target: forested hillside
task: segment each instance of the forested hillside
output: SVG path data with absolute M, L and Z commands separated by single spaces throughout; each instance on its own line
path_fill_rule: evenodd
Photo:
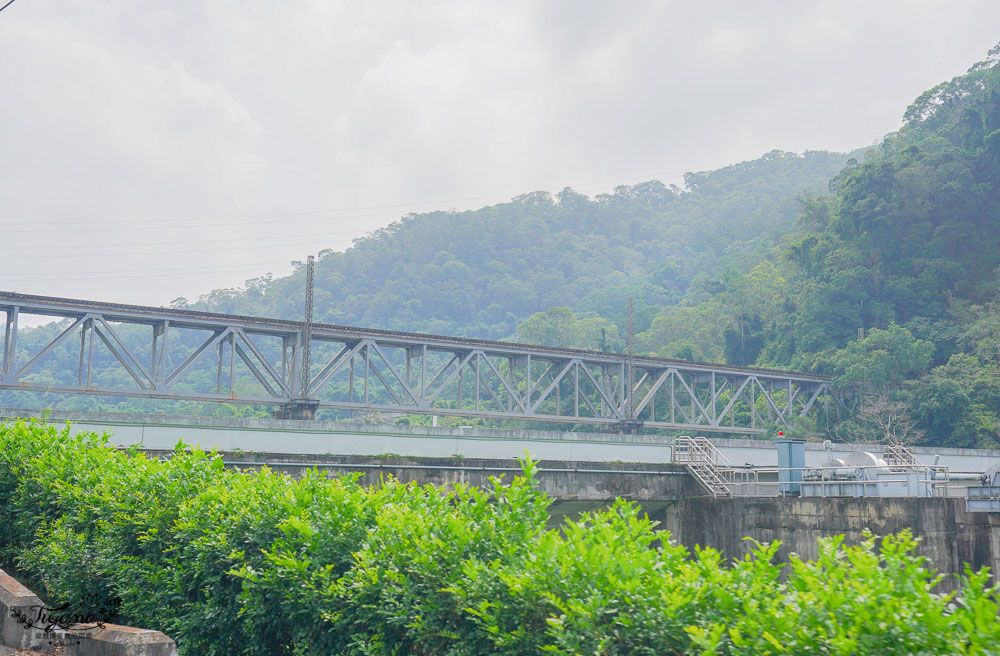
M 627 295 L 634 296 L 647 325 L 659 307 L 677 303 L 693 284 L 732 268 L 744 271 L 766 254 L 795 224 L 802 192 L 821 193 L 847 160 L 848 155 L 815 151 L 799 155 L 775 151 L 759 159 L 710 172 L 686 174 L 684 189 L 651 181 L 591 198 L 567 189 L 553 196 L 545 192 L 527 193 L 509 202 L 472 211 L 413 214 L 359 240 L 344 253 L 321 252 L 316 271 L 316 313 L 321 322 L 493 338 L 511 337 L 519 324 L 534 313 L 561 306 L 615 320 L 623 314 Z M 252 281 L 245 290 L 219 290 L 195 305 L 223 311 L 290 318 L 302 317 L 302 271 L 288 279 Z
M 538 191 L 503 204 L 460 213 L 444 212 L 411 215 L 361 239 L 344 252 L 321 251 L 317 264 L 315 291 L 316 319 L 322 322 L 502 339 L 512 337 L 543 344 L 568 343 L 601 350 L 622 349 L 626 297 L 635 296 L 639 330 L 645 329 L 661 308 L 678 302 L 693 289 L 712 288 L 722 271 L 745 270 L 769 252 L 795 223 L 802 193 L 821 193 L 850 156 L 816 151 L 800 155 L 773 151 L 760 159 L 709 172 L 687 174 L 684 189 L 651 181 L 591 199 L 568 189 L 554 196 Z M 238 290 L 217 290 L 192 304 L 179 298 L 174 305 L 232 313 L 295 319 L 303 317 L 304 272 L 300 266 L 294 275 L 284 279 L 257 278 Z M 115 399 L 47 394 L 40 398 L 28 392 L 0 392 L 0 406 L 31 407 L 38 405 L 80 410 L 105 408 L 147 412 L 268 414 L 270 409 L 144 399 Z M 79 361 L 75 340 L 67 340 L 38 363 L 31 376 L 33 382 L 54 386 L 75 384 Z M 100 347 L 94 356 L 95 382 L 104 387 L 131 387 L 129 375 Z M 66 326 L 55 323 L 19 334 L 17 361 L 23 364 Z M 198 346 L 201 336 L 188 335 L 173 339 L 166 360 L 178 364 Z M 209 361 L 193 369 L 193 389 L 213 389 L 217 374 Z M 138 332 L 124 325 L 119 331 L 140 353 L 147 346 Z
M 837 374 L 840 386 L 862 387 L 875 396 L 846 432 L 886 438 L 885 412 L 901 414 L 906 420 L 905 438 L 958 446 L 997 446 L 1000 427 L 1000 316 L 1000 68 L 1000 47 L 964 75 L 926 92 L 906 110 L 904 127 L 859 161 L 853 157 L 831 183 L 829 194 L 804 200 L 796 230 L 746 275 L 733 270 L 714 282 L 715 294 L 691 288 L 678 306 L 665 307 L 640 339 L 644 350 L 740 364 L 761 364 Z

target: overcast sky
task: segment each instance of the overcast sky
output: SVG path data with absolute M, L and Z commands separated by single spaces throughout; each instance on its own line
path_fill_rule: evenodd
M 344 250 L 352 239 L 412 211 L 478 207 L 529 191 L 572 188 L 591 195 L 650 178 L 679 183 L 684 171 L 717 168 L 771 151 L 845 150 L 868 144 L 897 127 L 908 102 L 937 83 L 963 73 L 1000 40 L 1000 4 L 994 0 L 821 2 L 671 1 L 621 2 L 361 2 L 306 1 L 18 0 L 0 14 L 0 290 L 157 305 L 235 285 L 263 273 L 288 274 L 291 262 L 326 248 Z

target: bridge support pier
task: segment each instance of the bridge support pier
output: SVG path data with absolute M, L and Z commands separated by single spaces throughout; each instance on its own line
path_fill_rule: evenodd
M 319 405 L 319 399 L 294 399 L 273 412 L 273 418 L 278 419 L 309 420 L 314 420 L 316 411 Z
M 637 435 L 641 433 L 644 423 L 642 420 L 624 420 L 616 424 L 615 428 L 618 433 Z

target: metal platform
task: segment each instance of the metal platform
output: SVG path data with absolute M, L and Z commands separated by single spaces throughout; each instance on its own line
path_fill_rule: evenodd
M 982 485 L 984 486 L 969 487 L 966 491 L 967 495 L 966 502 L 966 509 L 970 512 L 991 512 L 995 513 L 1000 512 L 1000 486 L 994 485 Z

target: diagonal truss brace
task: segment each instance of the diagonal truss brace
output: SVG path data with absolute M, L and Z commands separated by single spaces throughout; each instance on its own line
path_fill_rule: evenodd
M 851 392 L 834 392 L 829 377 L 637 356 L 629 362 L 637 382 L 627 389 L 625 355 L 438 336 L 313 324 L 313 342 L 333 345 L 336 356 L 310 372 L 310 389 L 319 408 L 339 410 L 369 409 L 503 419 L 538 419 L 614 427 L 624 420 L 626 400 L 634 400 L 635 414 L 648 428 L 693 428 L 732 433 L 762 433 L 768 420 L 784 426 L 794 417 L 828 414 L 831 407 L 840 412 Z M 0 320 L 3 324 L 0 354 L 0 389 L 269 404 L 282 405 L 298 398 L 304 326 L 299 322 L 34 296 L 0 291 Z M 35 381 L 36 375 L 55 348 L 63 349 L 73 335 L 81 336 L 72 384 L 57 386 Z M 18 328 L 27 314 L 69 319 L 58 335 L 48 338 L 34 357 L 25 356 Z M 190 380 L 203 387 L 207 358 L 214 364 L 218 352 L 215 392 L 195 392 Z M 129 376 L 98 376 L 114 389 L 92 386 L 95 362 L 97 367 L 123 367 Z M 146 327 L 152 341 L 132 347 L 138 333 L 121 325 Z M 229 394 L 222 394 L 223 354 L 228 348 Z M 112 356 L 94 361 L 95 344 Z M 262 391 L 239 394 L 234 387 L 252 389 Z M 350 385 L 330 384 L 348 378 Z

